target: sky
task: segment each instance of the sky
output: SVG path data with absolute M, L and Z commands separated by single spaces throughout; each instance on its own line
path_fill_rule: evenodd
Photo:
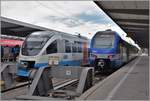
M 56 30 L 69 33 L 71 34 L 75 34 L 77 35 L 79 33 L 84 36 L 89 37 L 87 38 L 91 39 L 97 31 L 103 31 L 107 29 L 110 29 L 115 31 L 119 33 L 120 36 L 124 38 L 126 35 L 127 34 L 111 20 L 93 1 L 43 1 L 37 0 L 39 1 L 1 1 L 1 16 L 6 17 L 24 22 L 40 26 L 55 30 Z M 127 38 L 126 38 L 127 40 L 129 39 Z

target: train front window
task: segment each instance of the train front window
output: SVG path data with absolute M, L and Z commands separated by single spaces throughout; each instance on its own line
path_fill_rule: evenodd
M 28 56 L 34 56 L 38 54 L 44 46 L 51 36 L 50 35 L 46 35 L 42 33 L 40 35 L 38 34 L 32 34 L 28 37 L 27 38 L 24 43 L 22 47 L 22 54 Z M 41 35 L 42 34 L 44 35 Z
M 99 34 L 97 35 L 96 35 L 94 39 L 93 48 L 112 48 L 114 43 L 114 35 L 110 35 L 106 34 L 107 35 L 103 34 Z

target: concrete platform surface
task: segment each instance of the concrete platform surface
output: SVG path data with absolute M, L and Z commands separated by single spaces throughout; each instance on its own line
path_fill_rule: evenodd
M 120 69 L 105 79 L 97 84 L 87 91 L 76 100 L 148 100 L 149 98 L 149 57 L 147 56 L 139 56 L 139 57 L 132 61 L 131 62 Z

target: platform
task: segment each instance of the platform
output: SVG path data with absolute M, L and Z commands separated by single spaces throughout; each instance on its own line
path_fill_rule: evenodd
M 149 57 L 147 56 L 140 56 L 131 62 L 108 77 L 101 82 L 100 82 L 94 86 L 78 98 L 78 100 L 148 100 L 149 98 Z

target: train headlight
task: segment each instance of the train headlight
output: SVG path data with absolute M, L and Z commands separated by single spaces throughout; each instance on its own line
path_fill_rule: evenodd
M 99 60 L 98 65 L 99 66 L 102 68 L 103 68 L 105 64 L 104 60 Z
M 27 68 L 28 66 L 28 62 L 20 62 L 20 67 Z

